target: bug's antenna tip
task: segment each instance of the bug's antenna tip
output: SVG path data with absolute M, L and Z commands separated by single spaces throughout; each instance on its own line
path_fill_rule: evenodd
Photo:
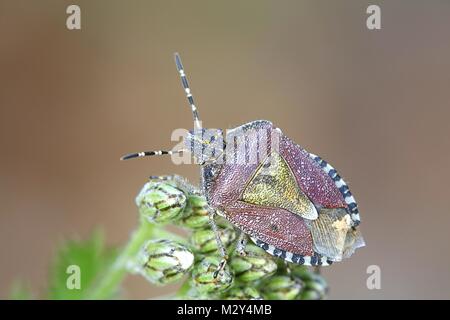
M 122 161 L 130 159 L 136 157 L 136 155 L 134 154 L 129 154 L 125 155 L 121 157 L 120 156 L 120 161 Z
M 183 70 L 183 66 L 182 65 L 180 56 L 178 52 L 175 52 L 174 55 L 176 65 L 178 70 Z

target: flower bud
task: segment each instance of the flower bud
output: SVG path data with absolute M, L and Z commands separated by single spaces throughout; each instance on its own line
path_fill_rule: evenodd
M 294 264 L 293 263 L 289 263 L 287 266 L 290 270 L 292 275 L 296 277 L 298 277 L 303 280 L 311 280 L 314 275 L 315 275 L 313 271 L 309 270 L 307 266 Z
M 222 299 L 229 300 L 262 300 L 262 298 L 258 291 L 254 288 L 253 287 L 241 286 L 236 286 L 238 287 L 233 287 L 225 292 L 222 297 Z
M 298 299 L 305 300 L 315 300 L 324 299 L 328 291 L 328 286 L 324 278 L 320 275 L 307 268 L 306 266 L 291 266 L 291 272 L 292 276 L 300 279 L 304 284 L 301 292 Z
M 187 199 L 186 207 L 183 213 L 183 217 L 177 222 L 182 226 L 187 227 L 191 229 L 196 229 L 203 228 L 209 225 L 209 217 L 207 207 L 207 203 L 206 198 L 201 196 L 195 195 L 190 195 Z
M 322 294 L 326 294 L 328 290 L 328 286 L 324 279 L 319 275 L 314 275 L 313 280 L 311 281 L 305 281 L 305 289 L 309 289 L 314 290 Z
M 147 182 L 144 186 L 136 198 L 136 203 L 139 209 L 140 215 L 150 222 L 163 223 L 175 220 L 181 217 L 183 210 L 186 205 L 186 196 L 181 190 L 166 182 L 165 183 L 157 182 Z
M 233 271 L 237 279 L 243 282 L 249 282 L 259 280 L 269 276 L 275 273 L 277 269 L 277 265 L 273 258 L 260 248 L 252 244 L 248 244 L 245 249 L 246 254 L 245 256 L 241 256 L 238 254 L 233 255 L 230 262 L 230 266 Z
M 224 290 L 230 287 L 233 281 L 233 277 L 227 265 L 214 277 L 215 274 L 218 269 L 221 259 L 220 257 L 212 256 L 207 256 L 198 263 L 195 266 L 192 273 L 192 281 L 195 287 L 200 294 L 212 293 L 216 293 Z
M 322 297 L 317 291 L 313 290 L 302 290 L 298 298 L 300 300 L 321 300 L 322 298 Z
M 317 274 L 310 272 L 309 276 L 302 279 L 304 282 L 304 287 L 300 295 L 300 299 L 305 300 L 317 300 L 324 299 L 328 292 L 328 286 L 324 278 Z
M 265 299 L 272 300 L 294 300 L 299 293 L 302 287 L 302 283 L 289 276 L 278 275 L 280 276 L 274 276 L 268 279 L 262 283 L 260 289 L 262 294 Z
M 176 281 L 183 277 L 190 269 L 194 262 L 194 255 L 187 247 L 171 240 L 150 240 L 142 247 L 137 260 L 138 266 L 137 271 L 152 283 L 161 285 L 171 283 Z
M 194 231 L 191 237 L 191 242 L 194 249 L 203 254 L 211 253 L 217 251 L 218 249 L 215 233 L 210 227 L 206 229 L 200 229 Z M 231 227 L 218 227 L 218 233 L 223 245 L 227 248 L 236 238 L 236 231 Z

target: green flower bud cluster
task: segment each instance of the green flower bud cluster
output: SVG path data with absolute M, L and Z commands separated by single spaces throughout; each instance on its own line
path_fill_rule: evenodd
M 225 292 L 225 294 L 221 297 L 225 300 L 262 300 L 262 298 L 260 294 L 257 289 L 248 286 L 242 285 L 238 285 L 233 287 L 229 290 Z
M 267 279 L 260 284 L 260 289 L 263 299 L 282 300 L 320 300 L 325 299 L 328 292 L 328 287 L 326 281 L 318 274 L 309 269 L 305 266 L 301 266 L 293 264 L 287 264 L 282 261 L 278 261 L 278 269 L 276 275 Z
M 237 280 L 244 283 L 248 283 L 264 279 L 274 274 L 277 269 L 277 265 L 273 257 L 268 254 L 260 248 L 252 244 L 248 244 L 245 249 L 246 255 L 242 256 L 237 253 L 234 254 L 230 260 L 230 265 L 234 272 Z
M 287 300 L 300 299 L 321 299 L 325 296 L 327 289 L 325 281 L 319 276 L 302 267 L 287 268 L 285 263 L 273 257 L 257 246 L 249 243 L 245 249 L 245 254 L 241 255 L 235 249 L 238 234 L 236 229 L 224 219 L 217 221 L 218 234 L 229 256 L 227 263 L 223 266 L 215 235 L 210 226 L 207 203 L 204 197 L 186 193 L 173 182 L 147 182 L 135 200 L 144 223 L 161 224 L 172 223 L 188 231 L 187 237 L 175 241 L 166 239 L 150 240 L 143 246 L 137 260 L 137 271 L 153 284 L 164 285 L 185 278 L 185 282 L 178 293 L 178 297 L 189 299 L 227 299 L 231 300 L 279 299 Z
M 276 275 L 267 280 L 261 287 L 263 298 L 270 300 L 295 300 L 298 295 L 299 295 L 302 288 L 302 282 L 294 278 L 287 275 Z

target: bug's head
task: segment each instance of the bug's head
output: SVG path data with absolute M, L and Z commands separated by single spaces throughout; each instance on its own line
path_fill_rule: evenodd
M 221 129 L 211 129 L 197 128 L 189 131 L 185 138 L 185 144 L 186 148 L 190 151 L 195 158 L 199 164 L 203 164 L 215 162 L 218 159 L 223 156 L 225 147 L 223 132 Z

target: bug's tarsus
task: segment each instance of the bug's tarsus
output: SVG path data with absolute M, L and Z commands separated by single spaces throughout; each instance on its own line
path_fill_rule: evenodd
M 227 263 L 228 256 L 225 256 L 220 262 L 218 267 L 216 271 L 213 273 L 213 277 L 216 278 L 217 278 L 220 273 L 225 267 Z
M 178 53 L 174 54 L 176 66 L 180 76 L 182 85 L 184 90 L 193 115 L 194 124 L 194 128 L 200 128 L 201 126 L 198 113 L 190 87 L 183 67 L 180 56 Z
M 237 241 L 236 248 L 237 253 L 241 256 L 245 256 L 247 255 L 245 249 L 248 241 L 248 237 L 247 236 L 242 230 Z
M 133 153 L 128 154 L 121 157 L 120 160 L 127 160 L 135 158 L 139 158 L 144 157 L 153 156 L 170 155 L 183 152 L 187 150 L 168 150 L 170 151 L 163 150 L 159 150 L 157 151 L 145 151 L 141 152 Z

